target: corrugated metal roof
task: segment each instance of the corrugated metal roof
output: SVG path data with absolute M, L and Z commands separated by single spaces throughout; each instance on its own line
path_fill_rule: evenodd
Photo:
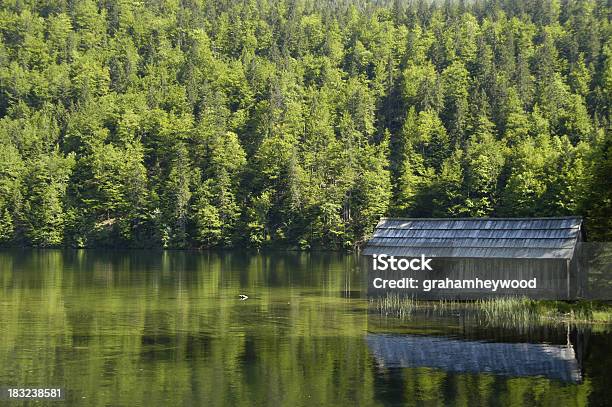
M 389 255 L 413 257 L 423 254 L 429 257 L 516 258 L 549 258 L 568 259 L 572 258 L 576 243 L 579 239 L 582 219 L 578 217 L 558 217 L 556 218 L 501 218 L 435 219 L 385 218 L 381 219 L 364 250 L 364 255 L 380 254 L 384 253 Z

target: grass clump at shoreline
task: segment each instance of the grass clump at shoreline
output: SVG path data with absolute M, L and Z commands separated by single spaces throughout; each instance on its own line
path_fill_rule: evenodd
M 612 303 L 582 300 L 573 302 L 528 299 L 524 297 L 506 297 L 486 299 L 471 301 L 444 300 L 434 301 L 423 301 L 410 297 L 402 297 L 396 294 L 388 294 L 385 296 L 371 300 L 374 310 L 382 315 L 406 318 L 417 312 L 444 314 L 450 312 L 462 312 L 466 317 L 476 319 L 482 323 L 521 325 L 539 324 L 560 322 L 583 323 L 597 323 L 608 324 L 612 323 Z
M 388 294 L 384 297 L 378 298 L 375 301 L 376 307 L 381 315 L 391 315 L 399 317 L 406 317 L 412 314 L 416 309 L 418 305 L 418 301 L 411 297 L 401 297 L 398 295 Z

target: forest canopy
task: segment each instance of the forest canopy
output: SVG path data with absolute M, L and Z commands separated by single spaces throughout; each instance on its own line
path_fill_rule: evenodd
M 610 104 L 612 96 L 612 46 L 611 11 L 608 0 L 385 1 L 345 0 L 3 0 L 0 4 L 0 245 L 197 248 L 238 246 L 245 247 L 352 248 L 365 239 L 381 216 L 456 217 L 581 215 L 587 220 L 587 239 L 612 239 L 612 135 L 610 129 Z

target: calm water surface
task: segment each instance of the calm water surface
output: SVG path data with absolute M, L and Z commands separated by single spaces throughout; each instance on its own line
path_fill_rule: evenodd
M 606 327 L 579 328 L 562 325 L 535 327 L 484 326 L 458 313 L 429 313 L 404 322 L 368 313 L 363 273 L 355 256 L 339 254 L 248 254 L 239 252 L 205 253 L 194 252 L 7 250 L 0 252 L 0 386 L 61 387 L 67 391 L 66 402 L 40 402 L 0 401 L 6 405 L 159 406 L 246 406 L 250 405 L 323 406 L 448 405 L 452 406 L 505 405 L 509 406 L 536 405 L 554 406 L 609 405 L 612 398 L 612 336 Z M 249 300 L 240 301 L 239 294 L 248 294 Z

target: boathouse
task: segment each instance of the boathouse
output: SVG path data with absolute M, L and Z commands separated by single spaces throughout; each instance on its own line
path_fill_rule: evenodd
M 419 282 L 418 287 L 404 288 L 396 291 L 402 294 L 424 299 L 474 299 L 506 295 L 523 296 L 539 299 L 559 299 L 566 300 L 580 297 L 583 284 L 575 256 L 577 246 L 583 237 L 581 217 L 555 217 L 551 218 L 461 218 L 457 219 L 439 218 L 382 218 L 376 227 L 372 237 L 365 246 L 363 252 L 368 272 L 368 295 L 379 295 L 390 291 L 373 283 L 373 277 L 380 276 L 388 281 L 411 278 Z M 431 259 L 432 271 L 398 270 L 374 271 L 374 257 L 382 254 L 399 258 L 418 258 L 424 255 Z M 483 281 L 534 281 L 538 282 L 535 287 L 493 289 L 481 287 Z M 424 282 L 440 282 L 468 282 L 468 288 L 446 287 L 424 290 Z M 475 287 L 471 287 L 474 281 L 478 282 Z

